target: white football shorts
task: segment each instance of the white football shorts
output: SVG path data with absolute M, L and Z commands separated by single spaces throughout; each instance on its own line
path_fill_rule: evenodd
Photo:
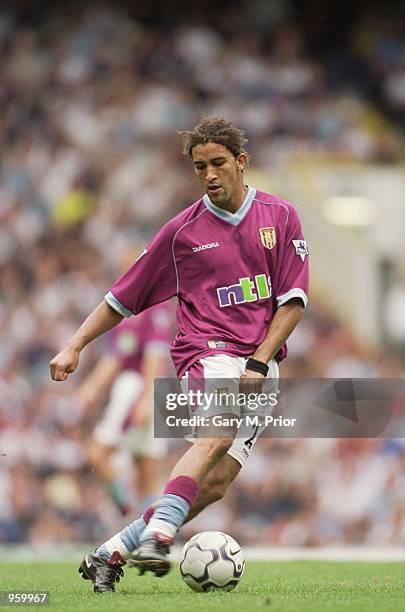
M 199 359 L 184 375 L 180 381 L 182 392 L 187 394 L 189 390 L 189 379 L 204 380 L 204 392 L 213 392 L 218 386 L 218 381 L 226 378 L 227 392 L 232 391 L 237 395 L 239 388 L 239 380 L 245 369 L 247 358 L 230 356 L 223 354 L 218 354 Z M 237 461 L 243 466 L 249 457 L 252 449 L 260 436 L 266 428 L 266 425 L 244 425 L 238 432 L 228 452 Z M 263 385 L 262 392 L 267 395 L 272 394 L 276 395 L 278 391 L 279 368 L 277 363 L 273 358 L 269 363 L 269 369 L 267 378 Z M 189 410 L 191 415 L 205 415 L 203 406 L 194 407 Z M 231 412 L 240 417 L 240 412 L 233 407 Z M 218 406 L 218 414 L 225 412 L 223 406 Z M 215 410 L 210 409 L 209 416 L 215 415 Z M 196 440 L 192 437 L 185 438 L 192 443 Z M 209 379 L 216 379 L 210 385 Z
M 167 450 L 167 440 L 154 437 L 153 418 L 147 427 L 130 427 L 124 431 L 125 423 L 143 389 L 143 377 L 136 371 L 125 371 L 118 375 L 111 388 L 109 400 L 101 419 L 94 429 L 93 436 L 101 445 L 118 447 L 125 450 L 135 457 L 149 457 L 158 459 L 164 456 Z M 153 395 L 151 401 L 151 411 L 153 407 Z

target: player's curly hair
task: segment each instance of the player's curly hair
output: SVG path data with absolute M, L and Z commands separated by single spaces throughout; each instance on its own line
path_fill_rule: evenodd
M 236 158 L 241 153 L 248 154 L 244 147 L 248 141 L 243 130 L 233 126 L 231 122 L 221 117 L 210 116 L 202 119 L 195 127 L 190 130 L 179 130 L 178 133 L 182 139 L 183 143 L 183 153 L 192 159 L 192 149 L 199 144 L 204 144 L 211 142 L 225 146 Z

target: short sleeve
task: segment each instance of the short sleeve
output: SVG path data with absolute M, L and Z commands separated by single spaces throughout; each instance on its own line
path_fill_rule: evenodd
M 104 299 L 110 306 L 124 316 L 128 317 L 132 315 L 137 314 L 154 305 L 165 301 L 176 295 L 177 289 L 177 279 L 172 247 L 176 227 L 173 221 L 168 223 L 161 229 L 128 271 L 121 276 L 114 284 Z
M 279 266 L 278 282 L 275 288 L 275 294 L 278 307 L 284 304 L 293 298 L 300 298 L 306 308 L 308 300 L 309 270 L 308 265 L 308 250 L 307 243 L 302 233 L 301 224 L 297 213 L 291 205 L 289 212 L 284 242 L 281 252 L 281 258 Z

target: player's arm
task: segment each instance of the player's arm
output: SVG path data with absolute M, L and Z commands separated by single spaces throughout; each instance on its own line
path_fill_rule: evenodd
M 173 221 L 167 223 L 159 232 L 129 270 L 117 280 L 103 302 L 92 312 L 79 329 L 58 355 L 50 363 L 51 375 L 54 380 L 63 381 L 77 368 L 80 352 L 87 344 L 119 323 L 123 317 L 139 313 L 153 305 L 173 297 L 177 292 L 177 277 L 172 250 L 172 244 L 178 227 Z
M 86 411 L 91 410 L 103 394 L 109 389 L 121 368 L 119 361 L 114 355 L 105 355 L 98 361 L 96 365 L 79 387 L 78 392 L 78 398 L 81 405 Z
M 305 307 L 301 299 L 297 297 L 290 300 L 278 308 L 274 316 L 264 339 L 258 347 L 252 357 L 254 359 L 267 364 L 277 353 L 284 344 L 302 317 Z
M 78 365 L 80 352 L 84 347 L 96 338 L 112 328 L 122 320 L 123 316 L 117 312 L 103 300 L 89 315 L 71 339 L 67 342 L 63 348 L 50 362 L 50 368 L 52 379 L 56 381 L 63 381 L 67 379 L 69 374 L 73 373 L 76 369 Z
M 305 309 L 304 303 L 301 298 L 293 298 L 278 308 L 272 320 L 265 337 L 252 356 L 254 360 L 266 364 L 273 358 L 284 344 L 300 320 Z M 261 392 L 261 381 L 265 379 L 264 375 L 256 371 L 251 370 L 247 367 L 245 372 L 240 378 L 241 388 L 247 385 L 249 392 Z

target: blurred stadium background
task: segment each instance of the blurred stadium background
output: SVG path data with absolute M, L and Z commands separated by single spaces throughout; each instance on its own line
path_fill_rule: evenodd
M 156 229 L 199 195 L 190 164 L 181 154 L 176 132 L 206 115 L 222 114 L 247 130 L 252 161 L 247 181 L 291 200 L 298 208 L 311 249 L 312 289 L 309 310 L 290 342 L 290 356 L 282 369 L 282 376 L 395 378 L 404 376 L 405 336 L 405 185 L 404 162 L 405 88 L 405 3 L 292 1 L 282 0 L 200 2 L 186 10 L 181 2 L 77 3 L 55 9 L 55 3 L 18 2 L 0 7 L 0 131 L 1 143 L 0 222 L 0 544 L 35 547 L 101 541 L 123 522 L 85 461 L 85 447 L 97 416 L 82 413 L 74 392 L 105 347 L 102 339 L 84 351 L 80 371 L 64 385 L 49 382 L 48 362 L 109 288 L 128 246 L 146 242 Z M 244 544 L 311 547 L 357 544 L 378 546 L 405 545 L 405 442 L 401 439 L 262 440 L 224 501 L 202 514 L 182 532 L 182 537 L 206 528 L 228 531 Z M 173 441 L 161 478 L 183 447 Z

